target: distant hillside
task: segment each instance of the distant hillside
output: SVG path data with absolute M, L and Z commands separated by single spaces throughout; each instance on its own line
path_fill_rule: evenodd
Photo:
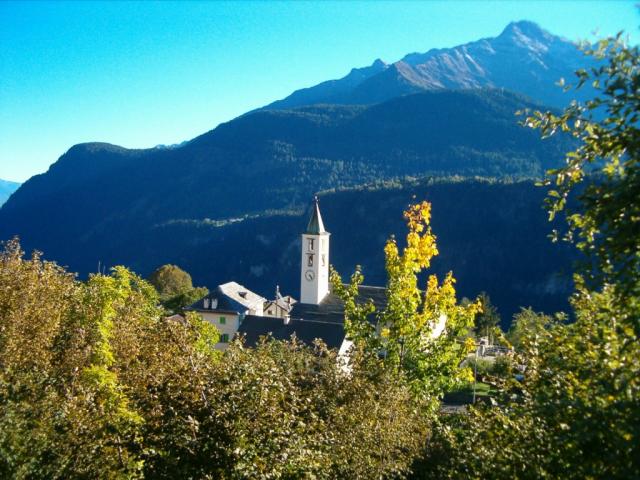
M 548 237 L 552 227 L 542 206 L 545 192 L 531 181 L 509 182 L 490 180 L 454 180 L 423 179 L 390 183 L 376 187 L 326 193 L 319 197 L 325 226 L 331 233 L 331 262 L 346 280 L 357 264 L 362 265 L 366 285 L 385 285 L 383 246 L 391 234 L 402 240 L 406 232 L 401 212 L 409 203 L 425 199 L 433 203 L 432 222 L 440 253 L 433 263 L 433 271 L 441 277 L 452 269 L 458 282 L 457 287 L 460 296 L 473 297 L 485 290 L 500 310 L 505 327 L 522 305 L 549 312 L 568 310 L 567 299 L 572 290 L 571 275 L 575 253 L 565 244 L 553 244 Z M 178 263 L 189 270 L 198 284 L 214 285 L 232 278 L 268 297 L 272 295 L 277 281 L 282 290 L 295 296 L 299 295 L 299 262 L 300 234 L 306 225 L 309 212 L 264 216 L 218 227 L 202 222 L 176 223 L 159 225 L 140 236 L 137 245 L 129 246 L 134 251 L 145 251 L 145 259 L 129 258 L 140 271 L 149 271 L 157 265 L 144 263 L 152 259 L 159 263 Z
M 315 86 L 298 90 L 284 99 L 271 103 L 266 109 L 285 109 L 297 106 L 322 103 L 343 104 L 373 104 L 408 94 L 441 89 L 502 88 L 521 93 L 544 104 L 559 107 L 565 106 L 577 93 L 567 94 L 555 85 L 563 77 L 569 82 L 576 78 L 573 72 L 588 65 L 589 60 L 579 51 L 574 43 L 553 35 L 531 22 L 522 21 L 510 23 L 498 37 L 483 39 L 452 48 L 433 49 L 425 53 L 413 53 L 392 64 L 387 64 L 378 58 L 370 67 L 355 68 L 346 76 L 340 79 L 323 82 Z M 588 87 L 579 92 L 582 97 L 589 94 Z
M 433 270 L 442 276 L 451 269 L 458 279 L 458 294 L 472 297 L 485 290 L 498 307 L 506 326 L 520 306 L 529 306 L 549 312 L 567 308 L 566 300 L 571 290 L 570 274 L 573 255 L 566 245 L 552 244 L 546 236 L 552 228 L 542 207 L 544 192 L 530 181 L 512 182 L 481 180 L 422 180 L 389 182 L 385 185 L 322 194 L 320 198 L 322 212 L 326 227 L 331 233 L 331 262 L 346 279 L 357 263 L 362 265 L 367 284 L 385 285 L 383 245 L 392 233 L 401 239 L 406 232 L 401 211 L 412 201 L 427 199 L 433 203 L 433 228 L 440 252 L 433 265 Z M 299 295 L 299 262 L 300 234 L 306 225 L 308 213 L 300 210 L 282 214 L 262 214 L 256 217 L 221 223 L 203 219 L 140 224 L 121 231 L 113 231 L 92 239 L 92 243 L 86 243 L 87 238 L 80 238 L 73 255 L 66 258 L 54 257 L 83 273 L 97 270 L 99 260 L 103 267 L 124 263 L 145 276 L 165 262 L 177 264 L 191 273 L 196 284 L 212 286 L 233 279 L 270 298 L 277 284 L 288 294 Z
M 11 196 L 11 194 L 19 188 L 21 184 L 17 182 L 14 182 L 0 179 L 0 206 L 5 203 L 7 199 Z
M 409 175 L 540 176 L 545 169 L 558 165 L 569 146 L 567 139 L 557 138 L 542 142 L 537 133 L 518 125 L 514 111 L 532 106 L 517 95 L 492 90 L 467 92 L 440 91 L 403 97 L 370 107 L 328 106 L 307 107 L 288 111 L 261 111 L 241 117 L 174 149 L 131 150 L 107 144 L 85 144 L 74 146 L 43 174 L 34 176 L 21 187 L 0 210 L 0 239 L 19 234 L 28 248 L 37 248 L 84 273 L 104 256 L 104 249 L 112 245 L 128 245 L 141 230 L 173 220 L 210 218 L 220 220 L 272 210 L 290 210 L 306 205 L 314 192 Z M 78 258 L 87 254 L 93 258 L 90 264 L 78 262 Z

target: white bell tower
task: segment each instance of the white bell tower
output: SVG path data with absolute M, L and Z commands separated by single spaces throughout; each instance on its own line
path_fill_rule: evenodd
M 317 195 L 314 199 L 314 203 L 311 217 L 306 230 L 302 235 L 301 268 L 301 279 L 300 302 L 306 304 L 319 304 L 325 297 L 329 291 L 329 241 L 330 233 L 325 230 L 319 208 Z

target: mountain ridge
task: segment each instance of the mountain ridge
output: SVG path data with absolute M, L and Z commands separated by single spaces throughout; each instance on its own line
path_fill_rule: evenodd
M 45 172 L 28 180 L 0 209 L 0 240 L 19 235 L 26 250 L 36 249 L 85 276 L 99 264 L 123 263 L 144 274 L 161 263 L 182 263 L 201 284 L 229 280 L 222 275 L 255 285 L 262 271 L 291 278 L 292 265 L 287 264 L 285 270 L 267 270 L 267 257 L 252 265 L 253 273 L 242 270 L 257 254 L 251 250 L 275 236 L 292 260 L 298 232 L 292 233 L 291 212 L 299 212 L 315 192 L 358 187 L 363 184 L 397 182 L 416 177 L 457 177 L 539 178 L 546 169 L 557 167 L 574 145 L 572 138 L 561 135 L 543 141 L 535 131 L 520 127 L 515 111 L 540 108 L 539 99 L 532 99 L 524 92 L 486 86 L 477 89 L 473 74 L 458 79 L 465 88 L 426 88 L 446 79 L 447 65 L 460 61 L 472 73 L 485 73 L 485 64 L 470 62 L 472 51 L 497 47 L 518 52 L 527 47 L 535 73 L 542 42 L 557 42 L 554 36 L 532 43 L 527 25 L 514 24 L 500 40 L 475 42 L 475 46 L 419 58 L 410 53 L 404 61 L 387 64 L 380 60 L 363 69 L 351 69 L 349 82 L 323 82 L 321 92 L 335 103 L 256 109 L 178 145 L 137 150 L 99 142 L 74 145 Z M 445 232 L 461 222 L 485 229 L 492 214 L 505 216 L 491 192 L 508 192 L 511 212 L 505 218 L 519 230 L 511 233 L 506 222 L 496 226 L 496 234 L 515 242 L 520 234 L 531 236 L 531 227 L 520 222 L 512 207 L 519 204 L 530 213 L 534 209 L 533 200 L 541 202 L 541 193 L 532 193 L 530 184 L 513 187 L 480 187 L 470 184 L 453 187 L 437 187 L 437 201 L 457 205 L 438 226 Z M 544 280 L 556 266 L 546 262 L 543 255 L 530 261 L 544 264 L 546 273 L 529 286 L 526 278 L 509 277 L 515 272 L 528 276 L 531 271 L 515 265 L 507 242 L 500 243 L 510 261 L 505 263 L 492 247 L 491 232 L 484 232 L 480 251 L 489 250 L 499 272 L 520 288 L 511 291 L 514 299 L 524 299 L 517 291 L 542 294 L 555 280 Z M 469 273 L 461 256 L 474 254 L 468 245 L 476 245 L 477 233 L 464 231 L 472 240 L 452 240 L 461 253 L 443 257 L 463 271 L 462 278 L 479 278 L 487 272 Z M 388 192 L 366 197 L 376 202 L 376 215 L 399 215 L 404 205 L 389 201 L 398 196 Z M 352 267 L 342 255 L 357 254 L 344 242 L 336 252 L 339 267 L 345 272 Z M 490 200 L 493 207 L 476 212 L 487 217 L 484 222 L 467 218 L 477 202 Z M 390 234 L 378 224 L 369 226 L 378 243 Z M 360 242 L 358 231 L 348 234 L 351 224 L 341 226 L 346 242 Z M 294 92 L 293 98 L 307 103 L 317 91 L 312 88 L 304 93 Z M 291 239 L 279 238 L 274 229 L 288 229 Z M 359 104 L 340 103 L 340 97 L 360 98 Z M 485 192 L 480 197 L 466 196 L 464 188 Z M 279 263 L 285 253 L 267 249 L 263 254 L 276 255 Z M 345 192 L 340 198 L 350 198 L 360 211 L 365 207 Z M 480 282 L 465 283 L 464 292 L 471 292 Z M 204 264 L 217 273 L 207 277 L 201 270 Z M 200 246 L 222 251 L 212 256 Z M 532 76 L 527 69 L 513 75 Z M 561 58 L 555 72 L 566 67 Z M 379 269 L 371 278 L 380 283 Z M 267 212 L 285 213 L 264 218 Z M 202 231 L 214 236 L 209 240 L 201 235 Z M 548 255 L 559 263 L 567 259 Z M 539 245 L 537 252 L 547 252 L 546 247 Z M 481 262 L 476 268 L 493 268 Z M 542 228 L 536 215 L 535 228 Z M 470 207 L 459 203 L 465 197 Z
M 591 94 L 588 87 L 570 97 L 554 85 L 561 77 L 570 80 L 575 70 L 590 62 L 578 49 L 576 44 L 548 32 L 533 22 L 525 20 L 511 23 L 496 37 L 486 38 L 449 48 L 435 48 L 423 53 L 411 53 L 389 65 L 377 59 L 371 66 L 353 70 L 343 78 L 323 82 L 317 85 L 298 90 L 283 99 L 271 103 L 263 108 L 268 109 L 281 109 L 316 103 L 369 104 L 388 100 L 394 97 L 428 90 L 480 88 L 484 87 L 501 88 L 519 92 L 545 105 L 563 107 L 576 95 L 583 99 Z M 364 72 L 355 77 L 352 72 Z
M 0 179 L 0 206 L 2 206 L 7 200 L 21 185 L 21 183 L 7 180 Z

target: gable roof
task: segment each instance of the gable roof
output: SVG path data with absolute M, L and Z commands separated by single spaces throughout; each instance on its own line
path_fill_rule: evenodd
M 233 281 L 218 286 L 217 290 L 228 297 L 232 300 L 244 306 L 249 309 L 254 309 L 263 305 L 266 300 L 265 298 L 251 291 L 245 287 Z
M 305 320 L 291 319 L 288 324 L 285 324 L 283 319 L 280 318 L 246 315 L 237 333 L 245 335 L 245 345 L 253 347 L 257 344 L 261 337 L 265 337 L 271 335 L 274 339 L 281 340 L 289 340 L 293 334 L 301 341 L 307 344 L 311 344 L 316 339 L 321 339 L 328 347 L 339 349 L 344 339 L 344 330 L 342 324 Z
M 297 301 L 290 296 L 280 297 L 274 300 L 269 300 L 265 302 L 264 307 L 265 310 L 274 305 L 284 310 L 289 311 L 292 307 Z
M 263 305 L 266 299 L 235 282 L 229 282 L 219 286 L 212 292 L 191 305 L 186 309 L 191 310 L 213 312 L 242 314 L 247 310 L 257 309 Z M 210 308 L 215 304 L 215 308 Z
M 186 310 L 191 310 L 207 312 L 226 313 L 240 314 L 247 310 L 247 308 L 239 303 L 222 294 L 216 290 L 207 295 L 186 308 Z M 216 308 L 211 308 L 214 304 Z
M 344 322 L 344 303 L 338 296 L 331 292 L 325 296 L 319 305 L 312 304 L 296 303 L 291 312 L 291 318 L 322 321 L 343 324 Z M 359 295 L 357 301 L 361 303 L 372 300 L 377 309 L 383 309 L 386 305 L 386 289 L 383 287 L 365 286 L 361 285 L 358 289 Z

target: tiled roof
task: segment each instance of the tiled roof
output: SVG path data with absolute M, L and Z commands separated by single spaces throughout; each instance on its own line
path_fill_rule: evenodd
M 228 313 L 236 313 L 234 314 L 244 313 L 247 309 L 246 307 L 224 295 L 221 295 L 219 291 L 214 291 L 191 305 L 186 309 L 188 310 L 217 312 Z
M 344 305 L 341 299 L 333 293 L 329 293 L 319 305 L 296 303 L 291 312 L 291 318 L 323 321 L 340 324 L 344 323 Z M 385 287 L 360 286 L 358 301 L 363 302 L 371 299 L 376 307 L 379 309 L 385 308 L 386 303 Z
M 258 307 L 261 307 L 266 300 L 265 298 L 251 291 L 245 287 L 233 281 L 217 286 L 219 291 L 233 300 L 250 309 L 254 309 Z
M 264 308 L 265 310 L 274 304 L 284 310 L 290 310 L 297 301 L 290 296 L 282 297 L 275 300 L 270 300 L 266 302 Z
M 245 287 L 235 282 L 229 282 L 219 286 L 211 293 L 191 305 L 188 309 L 199 311 L 207 311 L 231 313 L 243 313 L 248 310 L 261 308 L 266 299 L 249 290 Z
M 246 315 L 237 333 L 245 336 L 245 345 L 252 347 L 256 345 L 261 337 L 271 336 L 275 339 L 282 340 L 289 340 L 294 333 L 298 339 L 307 344 L 311 344 L 316 339 L 321 339 L 328 347 L 339 349 L 344 338 L 344 332 L 342 324 L 303 320 L 291 319 L 288 324 L 285 324 L 283 319 L 279 318 Z
M 344 303 L 335 295 L 330 292 L 319 305 L 296 303 L 291 311 L 289 324 L 285 324 L 283 319 L 279 318 L 246 315 L 237 333 L 245 334 L 247 346 L 253 346 L 258 342 L 259 338 L 270 334 L 274 339 L 287 340 L 295 333 L 297 338 L 306 343 L 312 343 L 315 338 L 322 339 L 330 348 L 339 348 L 345 336 L 343 327 L 344 321 Z M 359 286 L 359 301 L 365 302 L 370 298 L 378 309 L 384 308 L 386 301 L 385 288 L 381 287 Z

